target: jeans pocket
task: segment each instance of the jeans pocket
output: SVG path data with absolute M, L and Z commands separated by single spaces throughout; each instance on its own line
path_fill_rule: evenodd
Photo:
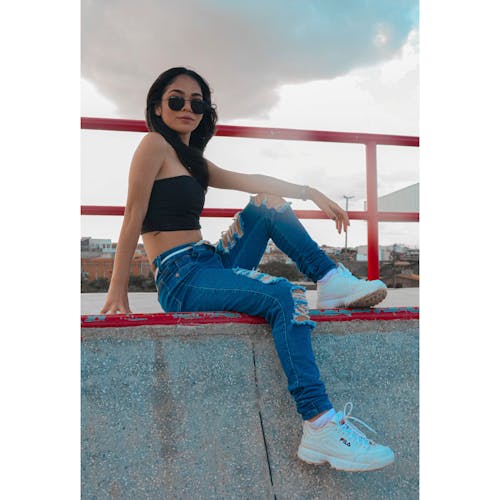
M 188 273 L 189 269 L 193 267 L 196 262 L 196 257 L 190 254 L 191 253 L 187 253 L 180 256 L 172 261 L 171 266 L 172 270 L 175 270 L 176 273 L 184 275 Z
M 174 271 L 163 270 L 159 275 L 157 284 L 158 294 L 158 300 L 162 308 L 166 312 L 176 312 L 180 311 L 180 303 L 177 297 L 178 291 L 178 280 L 175 276 L 176 272 Z
M 159 273 L 157 284 L 159 301 L 163 309 L 167 312 L 177 312 L 181 310 L 182 304 L 182 298 L 184 294 L 184 285 L 188 279 L 195 270 L 197 266 L 196 261 L 197 259 L 187 253 L 176 258 L 173 258 L 166 262 Z

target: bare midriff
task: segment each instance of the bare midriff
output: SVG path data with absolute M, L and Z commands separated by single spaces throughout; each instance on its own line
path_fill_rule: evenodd
M 142 234 L 142 238 L 147 255 L 152 269 L 155 269 L 153 261 L 157 256 L 177 246 L 189 243 L 194 243 L 200 241 L 202 238 L 201 230 L 197 229 L 193 230 L 163 231 L 155 231 Z

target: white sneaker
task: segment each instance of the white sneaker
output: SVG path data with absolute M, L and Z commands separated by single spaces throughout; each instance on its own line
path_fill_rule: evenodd
M 305 462 L 318 465 L 328 462 L 332 468 L 347 471 L 367 471 L 382 468 L 394 462 L 394 452 L 388 447 L 377 444 L 370 440 L 356 427 L 347 420 L 355 420 L 374 432 L 370 427 L 360 420 L 349 415 L 352 409 L 352 402 L 345 405 L 344 410 L 336 413 L 330 422 L 316 431 L 307 421 L 303 425 L 303 436 L 298 451 L 298 457 Z
M 324 283 L 318 282 L 317 289 L 317 308 L 321 309 L 336 308 L 340 307 L 359 308 L 369 307 L 379 303 L 387 296 L 387 286 L 380 280 L 367 281 L 356 278 L 352 274 L 343 264 L 339 263 L 336 272 Z

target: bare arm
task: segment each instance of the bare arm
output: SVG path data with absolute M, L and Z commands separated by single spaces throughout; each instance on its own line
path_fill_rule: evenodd
M 142 223 L 146 213 L 153 182 L 166 156 L 168 145 L 160 135 L 155 133 L 149 133 L 143 139 L 139 145 L 132 159 L 129 175 L 128 186 L 128 193 L 124 217 L 119 237 L 110 285 L 105 304 L 100 314 L 112 313 L 131 313 L 128 301 L 128 285 L 130 270 L 130 266 L 139 238 Z
M 243 174 L 223 169 L 208 161 L 209 171 L 209 185 L 216 188 L 237 190 L 250 193 L 267 193 L 290 198 L 311 200 L 332 219 L 335 221 L 339 234 L 350 225 L 348 215 L 340 206 L 317 189 L 308 186 L 298 185 L 269 176 L 258 174 Z

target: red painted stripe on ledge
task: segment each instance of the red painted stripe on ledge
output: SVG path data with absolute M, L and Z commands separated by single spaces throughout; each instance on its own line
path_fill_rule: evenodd
M 235 312 L 218 311 L 214 312 L 190 312 L 168 313 L 136 314 L 92 315 L 81 315 L 81 328 L 89 328 L 127 327 L 161 325 L 193 325 L 234 323 L 257 324 L 265 324 L 266 322 L 263 318 Z M 310 310 L 310 316 L 313 321 L 320 322 L 331 322 L 361 320 L 365 321 L 380 320 L 414 320 L 419 319 L 419 307 L 399 308 L 387 308 L 352 309 Z

